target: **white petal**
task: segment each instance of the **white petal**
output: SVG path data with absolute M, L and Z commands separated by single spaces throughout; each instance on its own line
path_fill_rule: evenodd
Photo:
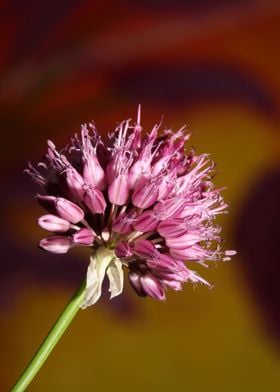
M 90 263 L 87 272 L 87 276 L 86 291 L 84 301 L 81 307 L 83 309 L 96 303 L 101 296 L 102 288 L 102 284 L 105 276 L 106 270 L 109 265 L 115 257 L 114 252 L 106 248 L 101 248 L 97 249 L 96 253 L 90 257 Z
M 123 290 L 124 273 L 123 272 L 122 265 L 121 261 L 117 258 L 115 258 L 111 263 L 107 269 L 107 275 L 110 283 L 109 292 L 111 292 L 110 300 L 114 297 L 120 295 Z

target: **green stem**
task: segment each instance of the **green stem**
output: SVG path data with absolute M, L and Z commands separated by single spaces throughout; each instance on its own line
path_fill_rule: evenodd
M 84 298 L 86 285 L 85 281 L 73 296 L 49 332 L 45 339 L 27 367 L 11 390 L 11 392 L 20 392 L 24 391 L 36 375 L 59 340 L 79 310 Z

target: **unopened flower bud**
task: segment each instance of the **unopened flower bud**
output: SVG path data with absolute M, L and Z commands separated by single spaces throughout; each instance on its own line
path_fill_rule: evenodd
M 68 200 L 61 197 L 58 197 L 46 195 L 45 196 L 41 195 L 37 195 L 38 200 L 41 205 L 51 212 L 55 212 L 62 218 L 70 222 L 75 224 L 83 220 L 84 216 L 84 212 L 79 206 L 72 202 Z
M 83 245 L 88 246 L 92 245 L 93 242 L 95 237 L 93 231 L 89 229 L 85 228 L 83 228 L 81 229 L 72 235 L 71 239 L 72 243 L 79 245 Z
M 159 223 L 159 221 L 156 216 L 156 214 L 152 211 L 149 210 L 144 212 L 138 216 L 133 226 L 137 231 L 146 232 L 154 231 L 157 227 Z
M 158 253 L 154 245 L 151 241 L 147 240 L 139 240 L 135 242 L 133 250 L 134 252 L 135 253 L 140 256 L 145 258 L 150 257 L 157 254 Z
M 149 273 L 145 275 L 140 277 L 140 280 L 143 290 L 151 297 L 158 300 L 165 300 L 165 294 L 164 290 L 162 286 L 156 277 Z
M 130 189 L 135 189 L 142 185 L 149 177 L 151 173 L 150 161 L 148 160 L 144 161 L 140 160 L 135 162 L 132 166 L 129 171 L 129 175 L 128 177 Z
M 70 239 L 66 236 L 51 236 L 41 240 L 39 243 L 39 247 L 49 252 L 59 254 L 63 254 L 67 252 L 70 248 L 71 247 L 71 243 Z
M 186 230 L 184 234 L 177 237 L 171 238 L 166 238 L 166 242 L 167 246 L 171 249 L 179 250 L 188 248 L 198 243 L 203 239 L 199 230 L 188 231 Z
M 113 230 L 118 233 L 125 234 L 131 232 L 133 229 L 133 223 L 135 219 L 136 214 L 133 214 L 121 213 L 115 220 L 113 223 Z
M 96 156 L 93 155 L 89 155 L 84 159 L 83 176 L 87 183 L 91 186 L 100 189 L 102 192 L 106 186 L 106 179 L 104 171 L 99 162 Z
M 159 191 L 158 186 L 154 183 L 148 180 L 143 186 L 138 186 L 133 193 L 132 198 L 133 205 L 140 208 L 147 208 L 153 205 L 157 200 L 159 195 Z
M 109 186 L 108 190 L 108 194 L 110 202 L 117 205 L 121 206 L 125 204 L 126 204 L 127 201 L 129 196 L 129 191 L 128 176 L 124 174 L 122 174 L 115 178 Z
M 85 204 L 88 208 L 93 214 L 100 213 L 104 213 L 104 212 L 106 208 L 106 202 L 102 193 L 99 189 L 95 188 L 90 188 L 90 187 L 85 190 L 84 200 L 83 200 Z
M 126 242 L 121 242 L 116 246 L 115 250 L 116 256 L 120 258 L 126 258 L 132 256 L 132 250 L 130 244 Z
M 167 219 L 165 220 L 160 222 L 159 226 L 158 226 L 157 230 L 162 237 L 167 238 L 176 238 L 180 235 L 185 232 L 187 227 L 186 224 L 182 223 L 182 220 L 176 219 Z
M 66 199 L 58 197 L 56 202 L 56 206 L 57 212 L 60 217 L 69 221 L 75 224 L 81 221 L 84 217 L 84 213 L 82 209 L 79 206 L 72 202 Z
M 144 297 L 147 295 L 145 291 L 143 290 L 142 285 L 140 279 L 141 276 L 135 272 L 130 272 L 128 276 L 130 283 L 132 287 L 136 292 L 139 296 Z
M 80 201 L 83 199 L 84 191 L 84 180 L 82 176 L 77 172 L 77 170 L 72 167 L 68 167 L 66 170 L 66 182 L 69 190 L 71 194 L 75 198 Z
M 41 216 L 38 220 L 38 225 L 42 228 L 49 231 L 54 232 L 60 233 L 67 232 L 70 228 L 71 225 L 69 221 L 66 220 L 56 216 L 54 215 L 49 214 Z

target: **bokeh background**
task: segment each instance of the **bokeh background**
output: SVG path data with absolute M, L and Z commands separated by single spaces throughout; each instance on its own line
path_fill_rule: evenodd
M 227 248 L 236 248 L 239 254 L 231 261 L 200 272 L 215 285 L 214 289 L 186 286 L 183 293 L 169 292 L 167 303 L 138 298 L 127 284 L 124 296 L 109 302 L 106 297 L 94 307 L 80 313 L 30 387 L 29 391 L 163 391 L 280 391 L 279 371 L 280 311 L 279 267 L 280 175 L 279 163 L 280 77 L 280 2 L 268 0 L 215 0 L 69 1 L 2 0 L 0 7 L 0 106 L 1 128 L 1 261 L 0 292 L 1 322 L 0 391 L 7 391 L 25 366 L 69 298 L 80 282 L 86 270 L 88 254 L 73 251 L 65 256 L 49 255 L 36 248 L 37 241 L 45 234 L 36 226 L 36 220 L 42 211 L 32 197 L 38 189 L 22 172 L 28 160 L 37 161 L 44 155 L 47 137 L 62 147 L 83 122 L 94 120 L 101 134 L 111 130 L 119 120 L 136 117 L 137 104 L 142 103 L 144 128 L 148 129 L 164 115 L 164 125 L 175 129 L 186 123 L 193 133 L 191 144 L 200 152 L 210 152 L 218 165 L 217 184 L 228 186 L 223 196 L 231 202 L 230 213 L 219 220 L 223 225 Z

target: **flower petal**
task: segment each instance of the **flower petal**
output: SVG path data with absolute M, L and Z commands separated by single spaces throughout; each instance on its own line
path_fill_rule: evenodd
M 42 239 L 39 243 L 39 247 L 51 253 L 60 254 L 68 253 L 67 252 L 71 246 L 71 242 L 69 238 L 66 236 L 49 236 L 49 237 Z
M 106 270 L 109 265 L 115 257 L 114 252 L 106 248 L 102 247 L 97 249 L 96 253 L 90 257 L 90 262 L 87 273 L 86 291 L 84 301 L 81 306 L 82 310 L 96 303 L 101 296 L 102 288 L 102 284 L 105 276 Z
M 95 233 L 91 230 L 87 228 L 81 228 L 81 229 L 72 235 L 71 239 L 72 243 L 79 245 L 91 246 L 93 242 L 95 237 Z
M 107 274 L 109 281 L 110 284 L 109 289 L 110 294 L 111 292 L 110 299 L 111 299 L 116 296 L 117 296 L 122 293 L 123 289 L 124 274 L 123 272 L 122 265 L 121 261 L 117 258 L 114 258 L 114 259 L 110 264 L 107 269 Z
M 140 280 L 143 290 L 151 297 L 157 300 L 161 301 L 165 300 L 165 293 L 163 288 L 158 279 L 150 273 L 141 276 Z
M 139 215 L 136 219 L 134 225 L 135 230 L 139 231 L 144 232 L 154 231 L 157 227 L 159 223 L 159 221 L 157 218 L 157 214 L 155 214 L 152 210 L 148 210 Z
M 121 206 L 127 203 L 127 199 L 128 201 L 129 193 L 128 176 L 124 174 L 120 174 L 119 176 L 115 178 L 109 186 L 108 189 L 108 196 L 111 203 L 114 204 Z
M 38 225 L 42 228 L 49 231 L 58 233 L 62 233 L 67 232 L 70 228 L 70 222 L 66 220 L 51 214 L 47 214 L 42 216 L 38 219 Z
M 104 198 L 103 193 L 97 188 L 87 187 L 85 191 L 84 197 L 83 201 L 90 211 L 94 214 L 99 213 L 97 214 L 104 213 L 104 212 L 106 208 L 106 202 Z
M 159 194 L 159 190 L 157 184 L 150 179 L 146 181 L 144 185 L 138 185 L 138 186 L 134 191 L 132 195 L 132 201 L 133 205 L 139 208 L 147 208 L 151 206 L 157 201 Z

